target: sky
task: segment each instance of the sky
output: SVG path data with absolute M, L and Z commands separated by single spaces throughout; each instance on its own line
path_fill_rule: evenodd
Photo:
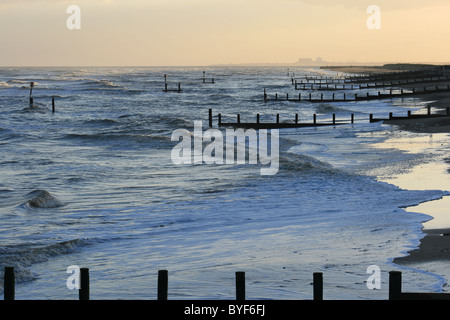
M 321 58 L 328 62 L 368 62 L 445 63 L 450 61 L 450 1 L 446 0 L 80 0 L 0 0 L 0 66 L 200 66 L 220 64 L 295 63 L 299 58 Z M 67 12 L 67 7 L 76 5 L 80 10 L 79 20 L 74 20 L 73 12 Z M 368 28 L 367 20 L 376 18 L 380 28 Z M 367 8 L 374 5 L 380 9 L 378 17 L 368 12 Z M 68 28 L 67 20 L 79 22 L 80 29 Z

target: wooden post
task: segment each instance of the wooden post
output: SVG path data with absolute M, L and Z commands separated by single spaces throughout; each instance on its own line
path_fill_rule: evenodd
M 313 274 L 313 299 L 316 300 L 323 300 L 323 274 L 319 272 L 317 272 Z
M 34 82 L 30 82 L 30 99 L 32 95 L 32 90 L 34 86 Z
M 275 100 L 278 100 L 278 94 L 276 92 L 275 96 Z
M 370 114 L 369 117 L 369 121 L 372 122 L 373 120 L 373 114 Z
M 352 112 L 351 117 L 351 122 L 353 125 L 354 121 L 354 115 Z
M 158 273 L 158 284 L 157 299 L 160 300 L 167 300 L 168 298 L 168 271 L 166 270 L 159 270 Z
M 213 125 L 212 122 L 212 109 L 209 109 L 209 126 L 211 129 Z
M 205 71 L 203 71 L 203 82 L 204 84 L 206 80 L 205 77 Z
M 239 125 L 240 121 L 240 114 L 237 114 L 237 122 Z
M 257 122 L 259 125 L 260 121 L 260 116 L 261 115 L 257 114 Z
M 408 110 L 407 115 L 409 117 L 411 117 L 411 110 Z
M 267 100 L 267 97 L 266 90 L 264 87 L 264 102 L 268 101 Z
M 89 276 L 89 269 L 87 268 L 80 268 L 80 283 L 79 296 L 79 300 L 88 300 L 90 299 Z
M 449 116 L 450 116 L 450 107 L 446 107 L 446 115 Z
M 288 101 L 289 100 L 289 96 L 287 92 L 286 94 L 286 100 Z
M 392 119 L 393 115 L 393 114 L 391 111 L 389 114 L 389 119 Z
M 29 98 L 30 102 L 30 107 L 33 107 L 33 98 L 31 97 Z
M 333 124 L 335 124 L 336 118 L 334 113 L 332 118 L 333 120 Z
M 55 113 L 55 98 L 53 95 L 52 100 L 52 112 Z
M 389 300 L 393 300 L 400 299 L 402 288 L 402 276 L 401 272 L 397 271 L 390 271 L 389 274 Z
M 313 124 L 316 124 L 316 114 L 314 114 L 313 117 Z
M 164 91 L 167 92 L 168 91 L 167 82 L 167 74 L 164 74 L 165 86 L 165 87 Z
M 298 114 L 295 114 L 295 124 L 298 124 Z M 447 107 L 447 109 L 448 109 L 448 108 Z
M 218 117 L 218 124 L 220 127 L 221 123 L 221 115 L 219 112 Z
M 429 106 L 427 106 L 427 114 L 430 115 L 431 115 L 431 107 Z
M 178 83 L 178 92 L 181 92 L 181 85 L 182 84 Z
M 4 272 L 4 300 L 15 300 L 15 277 L 14 268 L 12 267 L 5 267 Z
M 235 273 L 236 277 L 235 279 L 236 285 L 236 300 L 245 300 L 245 272 L 240 271 Z

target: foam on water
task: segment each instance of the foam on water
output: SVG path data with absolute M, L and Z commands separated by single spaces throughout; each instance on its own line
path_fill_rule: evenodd
M 374 148 L 372 144 L 386 140 L 390 132 L 389 127 L 376 123 L 368 123 L 368 113 L 385 116 L 394 108 L 391 103 L 372 101 L 359 103 L 316 105 L 309 103 L 262 103 L 262 88 L 291 91 L 290 80 L 280 68 L 209 68 L 206 73 L 216 79 L 216 84 L 202 84 L 200 68 L 116 68 L 0 69 L 0 83 L 37 81 L 33 93 L 40 109 L 50 111 L 49 97 L 59 93 L 56 113 L 25 112 L 28 91 L 20 87 L 0 87 L 0 141 L 1 145 L 0 212 L 0 266 L 13 265 L 19 268 L 17 297 L 25 299 L 47 298 L 52 299 L 73 298 L 74 293 L 66 288 L 66 268 L 70 265 L 89 267 L 95 285 L 91 290 L 93 299 L 130 299 L 153 298 L 156 292 L 157 269 L 169 269 L 171 298 L 211 299 L 234 298 L 233 278 L 235 270 L 247 271 L 249 299 L 311 299 L 311 281 L 313 272 L 323 271 L 326 285 L 323 297 L 330 299 L 387 298 L 387 272 L 401 267 L 391 264 L 393 258 L 403 255 L 420 241 L 422 223 L 431 217 L 406 211 L 404 207 L 439 198 L 447 193 L 442 190 L 406 190 L 372 178 L 374 171 L 405 170 L 423 156 L 392 149 Z M 280 130 L 280 170 L 275 176 L 260 176 L 260 165 L 173 165 L 170 154 L 175 143 L 169 140 L 174 129 L 193 130 L 194 120 L 207 124 L 208 107 L 226 118 L 254 119 L 257 112 L 265 122 L 279 112 L 283 119 L 293 119 L 296 112 L 303 121 L 318 112 L 319 119 L 330 119 L 332 112 L 349 119 L 351 112 L 366 120 L 350 125 Z M 404 287 L 413 290 L 439 290 L 443 279 L 421 271 L 404 269 Z M 379 265 L 383 273 L 383 290 L 368 290 L 366 268 L 374 264 Z M 162 93 L 164 73 L 169 74 L 170 86 L 182 81 L 183 93 Z M 296 74 L 318 70 L 296 70 Z

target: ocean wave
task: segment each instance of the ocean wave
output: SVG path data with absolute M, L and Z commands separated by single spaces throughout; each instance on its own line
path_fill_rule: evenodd
M 34 190 L 27 195 L 27 198 L 32 198 L 23 203 L 23 207 L 30 208 L 56 208 L 61 207 L 66 205 L 66 204 L 55 197 L 47 191 L 45 190 Z
M 75 252 L 76 250 L 89 244 L 89 240 L 85 239 L 74 239 L 71 240 L 45 245 L 38 246 L 34 244 L 24 244 L 13 246 L 9 246 L 0 248 L 0 272 L 3 272 L 6 266 L 14 267 L 15 271 L 15 278 L 16 282 L 21 283 L 34 280 L 36 277 L 30 269 L 31 265 L 48 261 L 50 258 Z M 3 274 L 0 278 L 0 290 L 3 290 Z
M 321 161 L 313 157 L 305 155 L 287 152 L 280 156 L 279 161 L 280 170 L 295 171 L 313 171 L 334 172 L 338 171 L 332 165 L 326 162 Z
M 346 112 L 350 113 L 354 113 L 354 112 L 344 108 L 340 108 L 336 106 L 330 104 L 322 103 L 315 107 L 316 112 L 319 113 L 325 114 L 332 113 Z

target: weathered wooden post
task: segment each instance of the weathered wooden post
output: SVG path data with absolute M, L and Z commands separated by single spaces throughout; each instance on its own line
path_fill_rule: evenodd
M 4 270 L 4 300 L 15 300 L 15 277 L 14 268 L 12 267 L 5 267 Z
M 236 287 L 236 300 L 245 300 L 245 272 L 239 271 L 235 273 L 236 279 L 235 277 Z
M 164 74 L 165 86 L 165 87 L 164 91 L 167 92 L 168 91 L 167 82 L 167 74 Z
M 295 124 L 298 124 L 298 114 L 295 114 Z
M 29 95 L 31 99 L 32 95 L 32 90 L 34 86 L 34 82 L 30 82 L 30 95 Z
M 334 113 L 332 117 L 333 121 L 332 119 L 333 123 L 334 125 L 336 121 L 336 117 Z
M 279 124 L 279 114 L 277 114 L 276 117 L 276 123 Z
M 316 124 L 316 114 L 313 114 L 313 124 Z
M 266 90 L 264 87 L 264 102 L 268 101 L 267 100 L 267 97 Z
M 178 92 L 179 92 L 183 91 L 181 89 L 181 83 L 178 83 Z
M 240 114 L 237 114 L 237 123 L 240 124 Z
M 370 114 L 369 117 L 369 121 L 372 122 L 373 122 L 373 114 Z
M 319 272 L 315 272 L 317 273 L 313 273 L 313 299 L 316 300 L 323 300 L 323 274 Z
M 209 126 L 211 129 L 213 125 L 212 122 L 212 109 L 209 109 Z
M 157 299 L 160 300 L 167 300 L 168 298 L 168 271 L 166 270 L 159 270 L 158 273 L 158 282 Z
M 204 84 L 206 80 L 205 77 L 205 71 L 203 71 L 203 82 Z
M 393 115 L 393 114 L 391 111 L 389 114 L 389 119 L 392 119 Z
M 430 115 L 431 115 L 431 107 L 429 106 L 427 106 L 427 114 Z
M 259 125 L 260 121 L 260 116 L 258 112 L 257 117 L 257 122 Z
M 353 125 L 354 121 L 354 115 L 352 112 L 351 117 L 351 122 Z
M 221 126 L 221 115 L 219 112 L 218 117 L 218 125 Z
M 55 98 L 53 95 L 52 100 L 52 112 L 55 113 Z
M 389 274 L 389 300 L 393 300 L 400 299 L 401 294 L 402 290 L 402 276 L 401 272 L 397 271 L 390 271 Z
M 79 296 L 79 300 L 89 300 L 90 298 L 89 269 L 87 268 L 80 268 L 80 283 Z

